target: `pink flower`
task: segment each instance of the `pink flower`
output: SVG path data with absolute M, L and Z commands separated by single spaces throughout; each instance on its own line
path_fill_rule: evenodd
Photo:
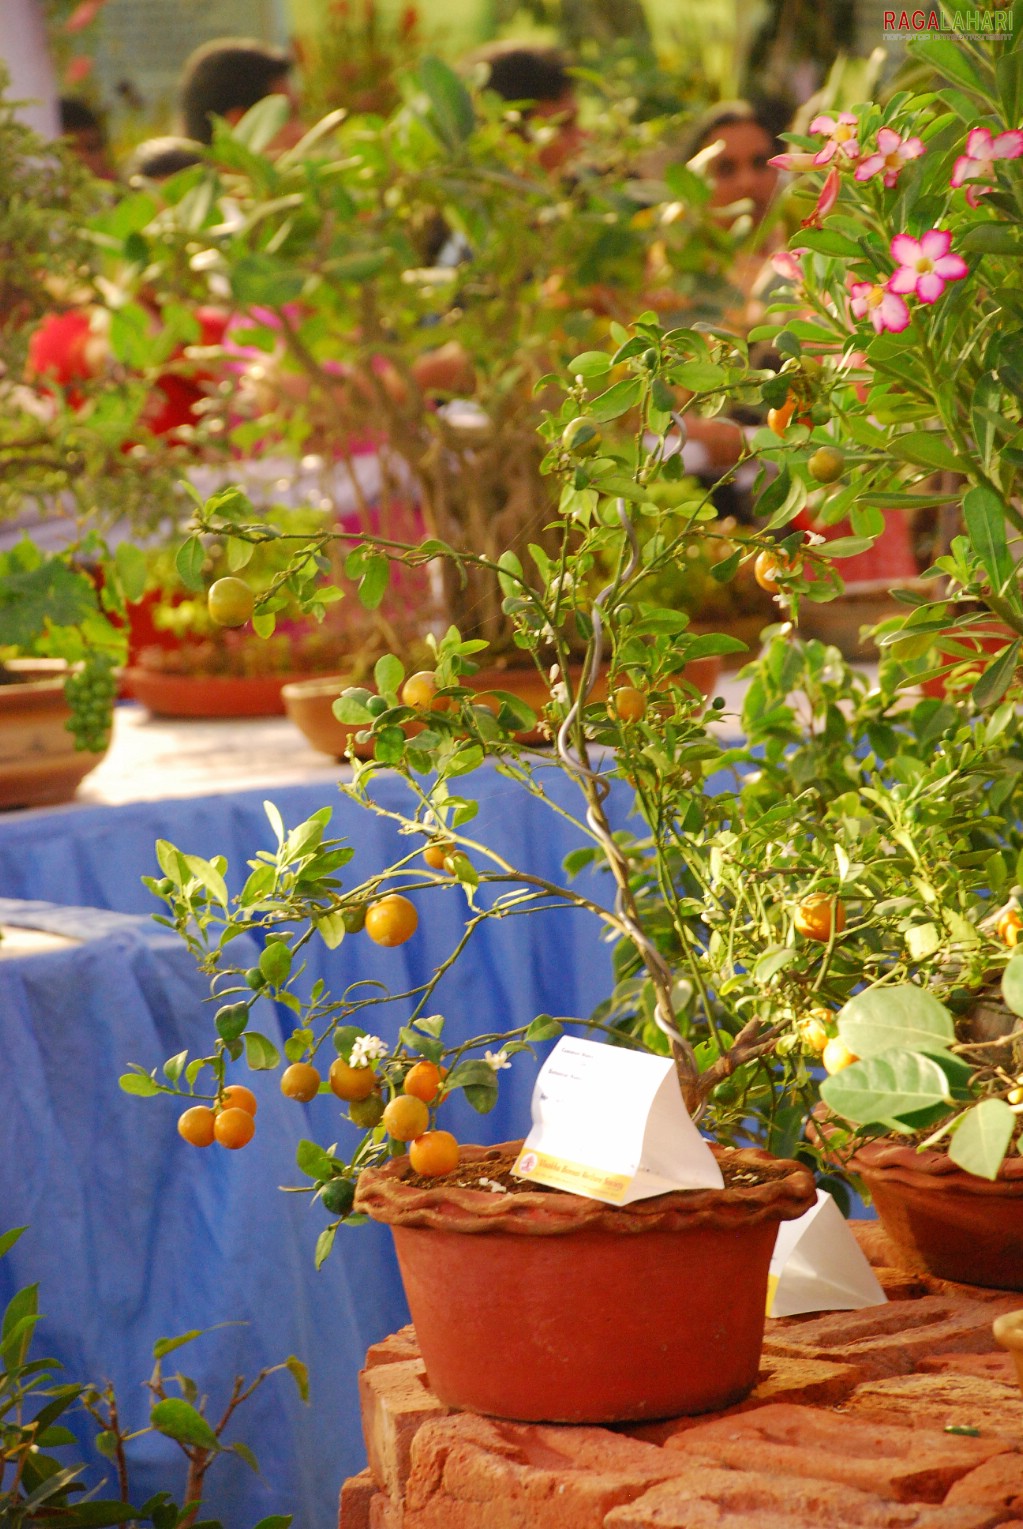
M 93 58 L 85 55 L 77 55 L 70 60 L 64 72 L 64 82 L 69 86 L 82 83 L 91 73 L 93 66 Z
M 75 33 L 83 30 L 94 22 L 106 0 L 81 0 L 64 24 L 64 30 L 69 33 Z
M 802 151 L 792 151 L 779 154 L 770 158 L 767 164 L 784 171 L 802 172 L 813 168 L 815 163 L 815 155 L 811 153 Z
M 883 182 L 886 187 L 894 186 L 903 167 L 908 161 L 920 157 L 926 150 L 921 138 L 913 137 L 902 138 L 892 129 L 885 127 L 878 130 L 877 148 L 874 153 L 861 160 L 855 171 L 855 180 L 864 181 L 883 171 Z
M 851 113 L 843 112 L 838 115 L 837 119 L 826 115 L 816 116 L 810 124 L 810 133 L 828 133 L 828 140 L 813 158 L 813 163 L 818 166 L 827 164 L 839 153 L 851 161 L 859 157 L 860 149 L 857 137 L 858 119 Z
M 906 328 L 910 321 L 909 310 L 903 298 L 897 295 L 886 286 L 867 282 L 858 282 L 851 286 L 851 309 L 857 320 L 868 316 L 877 333 L 885 331 L 900 332 Z
M 967 181 L 977 179 L 994 181 L 994 161 L 1001 159 L 1014 159 L 1023 155 L 1023 131 L 1011 130 L 994 137 L 987 127 L 972 128 L 967 136 L 965 151 L 954 163 L 950 184 L 954 188 L 959 188 Z M 990 190 L 991 186 L 967 187 L 966 199 L 970 206 L 978 206 L 979 198 Z
M 897 235 L 891 242 L 891 253 L 899 267 L 887 283 L 892 293 L 915 294 L 922 303 L 934 303 L 941 295 L 947 282 L 964 278 L 970 272 L 966 262 L 958 255 L 950 253 L 951 235 L 947 230 L 932 229 L 923 234 L 919 241 L 906 234 Z
M 800 284 L 803 280 L 803 272 L 800 258 L 809 251 L 804 246 L 791 250 L 783 250 L 775 252 L 770 258 L 770 262 L 774 270 L 781 276 L 793 284 Z
M 818 201 L 811 216 L 806 219 L 802 220 L 801 226 L 805 228 L 819 228 L 821 224 L 821 219 L 829 214 L 837 203 L 840 187 L 840 178 L 838 168 L 833 166 L 826 177 L 819 196 Z

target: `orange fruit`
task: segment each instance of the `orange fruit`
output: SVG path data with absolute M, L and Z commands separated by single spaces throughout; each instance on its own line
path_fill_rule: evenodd
M 370 1066 L 354 1067 L 339 1056 L 331 1065 L 328 1075 L 329 1087 L 336 1097 L 347 1101 L 364 1100 L 375 1090 L 377 1082 L 375 1071 Z
M 802 1019 L 797 1026 L 799 1036 L 805 1049 L 814 1053 L 821 1054 L 829 1042 L 829 1033 L 823 1020 L 812 1013 Z
M 832 926 L 838 934 L 844 929 L 846 921 L 844 906 L 835 895 L 824 893 L 813 893 L 797 905 L 794 916 L 794 923 L 797 931 L 808 938 L 825 943 L 831 938 Z
M 432 869 L 440 871 L 445 868 L 445 859 L 455 849 L 452 841 L 435 840 L 423 850 L 423 859 Z
M 438 686 L 436 675 L 431 671 L 420 671 L 408 677 L 402 686 L 400 694 L 401 701 L 404 705 L 420 710 L 448 711 L 451 706 L 451 697 L 437 696 Z
M 999 939 L 1007 946 L 1014 947 L 1019 943 L 1020 935 L 1023 930 L 1023 913 L 1017 908 L 1011 907 L 1004 910 L 998 919 L 996 928 Z
M 764 548 L 757 556 L 754 562 L 754 577 L 757 584 L 768 593 L 775 594 L 780 589 L 778 575 L 796 572 L 799 566 L 779 551 Z
M 398 893 L 391 893 L 370 905 L 366 912 L 365 923 L 365 932 L 375 943 L 387 947 L 393 947 L 405 943 L 417 929 L 418 917 L 415 907 L 409 899 Z
M 382 1116 L 382 1123 L 389 1134 L 398 1141 L 408 1142 L 423 1134 L 427 1130 L 429 1123 L 429 1110 L 423 1101 L 411 1095 L 401 1094 L 392 1099 L 385 1107 Z
M 622 721 L 627 723 L 639 721 L 644 716 L 647 706 L 646 697 L 641 691 L 630 685 L 622 685 L 614 691 L 609 704 L 609 710 Z
M 256 1097 L 250 1089 L 243 1085 L 233 1084 L 224 1089 L 221 1098 L 221 1109 L 240 1108 L 255 1116 L 257 1112 L 258 1104 Z
M 317 1069 L 309 1063 L 300 1062 L 289 1065 L 281 1076 L 280 1085 L 281 1092 L 287 1097 L 302 1102 L 307 1102 L 316 1096 L 319 1090 L 321 1078 Z
M 235 576 L 227 576 L 216 581 L 208 590 L 207 603 L 210 618 L 219 626 L 234 628 L 243 626 L 252 616 L 255 605 L 255 597 L 249 586 L 241 579 Z
M 251 1140 L 255 1130 L 255 1119 L 249 1111 L 236 1107 L 221 1110 L 215 1117 L 214 1132 L 217 1142 L 233 1151 L 243 1147 Z
M 179 1133 L 185 1141 L 194 1146 L 201 1147 L 209 1146 L 215 1139 L 215 1124 L 216 1116 L 214 1110 L 207 1106 L 198 1105 L 185 1110 L 178 1119 L 177 1126 Z
M 825 1070 L 829 1074 L 835 1074 L 859 1059 L 839 1037 L 833 1037 L 827 1043 L 821 1055 L 821 1060 Z
M 426 1103 L 431 1103 L 436 1097 L 446 1070 L 439 1067 L 430 1060 L 424 1059 L 414 1064 L 405 1077 L 403 1083 L 404 1093 L 415 1097 Z
M 431 1130 L 424 1133 L 410 1143 L 409 1158 L 412 1169 L 423 1176 L 438 1177 L 456 1171 L 459 1160 L 459 1149 L 457 1139 L 450 1133 L 443 1130 Z
M 789 392 L 783 405 L 778 408 L 769 409 L 767 417 L 768 428 L 780 438 L 783 438 L 794 413 L 796 402 L 795 396 Z

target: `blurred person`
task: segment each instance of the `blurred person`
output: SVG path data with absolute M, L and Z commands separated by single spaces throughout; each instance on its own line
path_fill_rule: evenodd
M 493 43 L 474 52 L 466 62 L 484 69 L 483 88 L 492 91 L 508 102 L 520 105 L 526 123 L 539 123 L 542 127 L 538 157 L 540 163 L 550 173 L 557 173 L 575 157 L 586 137 L 579 125 L 579 110 L 575 86 L 565 57 L 557 48 L 512 42 Z
M 213 117 L 220 117 L 234 125 L 258 102 L 269 95 L 284 95 L 290 103 L 290 117 L 270 145 L 271 151 L 281 151 L 295 145 L 305 133 L 299 114 L 299 97 L 292 80 L 293 60 L 287 52 L 254 39 L 240 38 L 222 38 L 210 41 L 194 51 L 184 65 L 179 88 L 179 100 L 184 133 L 189 138 L 203 144 L 211 144 L 213 136 Z
M 779 184 L 779 172 L 769 161 L 782 147 L 777 135 L 783 125 L 768 106 L 757 108 L 745 101 L 722 102 L 697 121 L 689 140 L 687 160 L 698 158 L 711 188 L 710 207 L 722 213 L 735 208 L 735 217 L 747 210 L 755 230 L 762 226 L 770 213 Z
M 111 181 L 116 180 L 116 173 L 110 158 L 106 131 L 100 116 L 84 101 L 76 97 L 62 96 L 59 100 L 60 131 L 74 153 L 96 178 Z

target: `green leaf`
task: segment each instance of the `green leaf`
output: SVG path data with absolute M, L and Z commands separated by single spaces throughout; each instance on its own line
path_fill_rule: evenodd
M 331 1225 L 319 1234 L 315 1247 L 314 1258 L 314 1265 L 317 1270 L 321 1267 L 331 1252 L 336 1234 L 337 1226 Z
M 250 1014 L 250 1005 L 244 1001 L 223 1005 L 215 1014 L 214 1021 L 218 1035 L 226 1042 L 234 1040 L 243 1034 L 248 1025 Z
M 611 369 L 611 361 L 609 356 L 605 353 L 597 351 L 588 351 L 580 354 L 570 361 L 568 369 L 573 376 L 580 375 L 586 380 L 602 375 Z
M 380 693 L 397 693 L 405 676 L 405 667 L 398 658 L 390 654 L 381 657 L 374 666 L 374 680 Z
M 199 536 L 191 536 L 179 547 L 175 557 L 175 564 L 179 577 L 186 588 L 193 592 L 201 593 L 204 587 L 203 576 L 206 554 Z
M 174 1337 L 159 1339 L 153 1346 L 153 1360 L 160 1360 L 170 1353 L 205 1335 L 206 1329 L 195 1329 Z
M 981 485 L 970 488 L 963 497 L 963 512 L 966 530 L 971 544 L 996 589 L 1001 589 L 1016 569 L 1007 545 L 1006 530 L 1007 508 L 999 495 L 989 487 Z
M 767 951 L 756 960 L 753 970 L 754 979 L 759 983 L 766 984 L 779 972 L 791 965 L 798 960 L 798 953 L 794 948 L 785 947 Z
M 152 1097 L 161 1091 L 159 1086 L 154 1079 L 147 1074 L 140 1072 L 132 1072 L 120 1076 L 118 1081 L 121 1089 L 127 1094 L 140 1097 Z
M 916 984 L 899 984 L 888 987 L 871 988 L 851 998 L 837 1015 L 839 1034 L 856 1056 L 866 1058 L 896 1047 L 910 1050 L 916 1047 L 927 1049 L 943 1048 L 955 1041 L 955 1031 L 951 1015 L 935 997 Z
M 259 1469 L 257 1458 L 251 1448 L 243 1442 L 238 1441 L 228 1447 L 241 1458 L 242 1458 L 254 1473 L 259 1474 Z
M 284 1362 L 287 1369 L 294 1379 L 302 1402 L 309 1403 L 308 1369 L 306 1365 L 295 1356 L 290 1356 Z
M 588 406 L 587 413 L 600 423 L 606 423 L 617 419 L 638 403 L 641 397 L 643 384 L 640 378 L 629 378 L 616 383 L 603 393 L 597 396 Z
M 1014 1014 L 1023 1017 L 1023 953 L 1017 953 L 1011 957 L 1003 972 L 1001 986 L 1002 995 L 1007 1005 Z
M 378 608 L 389 585 L 390 577 L 390 565 L 387 557 L 375 555 L 366 559 L 357 589 L 358 598 L 365 609 L 374 610 Z
M 84 574 L 73 571 L 58 559 L 50 559 L 34 568 L 22 572 L 8 568 L 0 581 L 0 644 L 29 648 L 48 623 L 57 627 L 75 627 L 97 609 L 97 597 L 94 587 Z
M 114 561 L 126 601 L 135 602 L 140 599 L 145 589 L 147 574 L 147 561 L 145 553 L 131 542 L 123 541 L 116 546 L 114 553 Z
M 305 276 L 291 263 L 262 252 L 250 252 L 237 257 L 230 266 L 229 277 L 233 295 L 239 307 L 251 309 L 257 307 L 278 309 L 294 302 L 301 294 Z
M 346 930 L 343 913 L 339 911 L 318 915 L 312 915 L 311 920 L 312 924 L 323 940 L 328 949 L 332 950 L 338 947 L 343 940 Z
M 957 250 L 969 253 L 993 254 L 1011 257 L 1023 257 L 1023 240 L 1013 226 L 1000 221 L 986 221 L 966 230 L 957 239 Z
M 176 1084 L 182 1073 L 187 1062 L 188 1052 L 184 1050 L 168 1060 L 162 1068 L 165 1076 L 171 1084 Z
M 288 1529 L 293 1522 L 293 1515 L 271 1515 L 260 1520 L 254 1527 L 254 1529 Z
M 335 1160 L 319 1145 L 309 1140 L 304 1139 L 299 1142 L 296 1152 L 296 1163 L 300 1171 L 317 1182 L 331 1179 L 335 1172 Z
M 290 973 L 293 961 L 293 954 L 289 945 L 283 940 L 274 939 L 268 942 L 260 954 L 258 963 L 259 969 L 270 985 L 279 986 L 286 981 Z
M 208 1422 L 195 1408 L 181 1398 L 167 1398 L 157 1402 L 151 1410 L 150 1421 L 153 1428 L 182 1444 L 198 1446 L 212 1452 L 219 1452 L 221 1447 L 216 1435 Z
M 210 862 L 199 856 L 193 855 L 184 855 L 183 859 L 188 872 L 205 888 L 216 901 L 226 908 L 230 900 L 226 884 L 222 875 Z
M 535 1017 L 526 1030 L 525 1039 L 530 1042 L 538 1042 L 558 1038 L 563 1032 L 563 1027 L 560 1021 L 548 1014 L 540 1014 Z
M 418 81 L 429 101 L 431 121 L 441 139 L 449 149 L 458 149 L 472 134 L 475 127 L 475 114 L 471 98 L 459 76 L 446 64 L 436 57 L 429 56 L 423 59 L 418 68 Z
M 701 361 L 690 361 L 672 369 L 671 380 L 694 393 L 717 391 L 728 381 L 728 374 L 725 369 L 711 362 Z
M 980 1102 L 965 1115 L 952 1134 L 947 1154 L 962 1170 L 989 1180 L 995 1180 L 1011 1142 L 1016 1122 L 1016 1114 L 1004 1100 L 989 1098 Z
M 257 1032 L 247 1031 L 244 1036 L 245 1052 L 248 1065 L 252 1070 L 272 1070 L 280 1064 L 280 1055 L 278 1050 L 268 1038 Z
M 862 257 L 864 251 L 857 242 L 831 229 L 811 229 L 803 229 L 799 235 L 799 243 L 818 253 L 830 256 L 857 258 Z
M 821 1084 L 820 1095 L 828 1107 L 854 1124 L 880 1123 L 889 1126 L 897 1126 L 905 1116 L 951 1101 L 948 1082 L 944 1072 L 931 1057 L 908 1050 L 894 1049 L 861 1059 L 829 1077 Z
M 935 469 L 968 473 L 969 467 L 952 450 L 942 433 L 924 430 L 915 430 L 893 437 L 888 445 L 891 454 L 901 460 Z
M 17 1227 L 9 1230 L 0 1236 L 0 1257 L 5 1256 L 8 1251 L 14 1246 L 27 1229 L 26 1227 Z
M 1016 671 L 1023 643 L 1018 638 L 993 661 L 987 665 L 973 686 L 972 697 L 976 706 L 982 709 L 999 702 L 1008 690 Z

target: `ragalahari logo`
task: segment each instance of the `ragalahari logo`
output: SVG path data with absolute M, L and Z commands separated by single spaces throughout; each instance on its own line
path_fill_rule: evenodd
M 1003 37 L 1013 32 L 1014 15 L 1011 8 L 996 6 L 990 9 L 942 9 L 886 10 L 883 14 L 883 29 L 886 34 L 903 34 L 936 33 L 949 35 Z

